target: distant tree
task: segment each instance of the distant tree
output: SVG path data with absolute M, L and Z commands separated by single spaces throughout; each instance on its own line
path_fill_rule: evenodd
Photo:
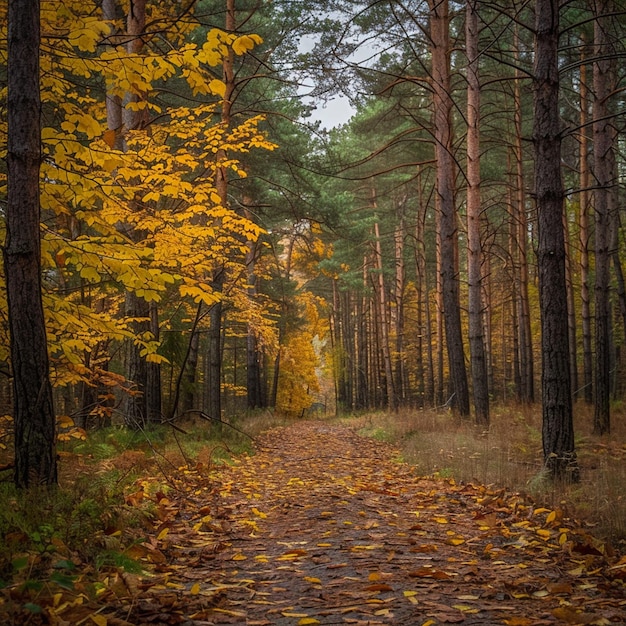
M 57 480 L 55 441 L 55 420 L 41 288 L 40 196 L 39 177 L 41 158 L 41 105 L 39 81 L 40 19 L 40 0 L 11 0 L 8 5 L 8 143 L 7 157 L 8 177 L 8 195 L 6 213 L 6 240 L 3 251 L 7 293 L 14 400 L 15 450 L 15 485 L 23 488 L 39 484 L 55 484 Z

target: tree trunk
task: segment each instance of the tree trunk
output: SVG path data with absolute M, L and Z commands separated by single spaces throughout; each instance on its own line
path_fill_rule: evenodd
M 198 400 L 197 385 L 197 375 L 199 355 L 200 339 L 200 334 L 198 330 L 198 325 L 202 316 L 203 305 L 200 303 L 197 310 L 188 345 L 186 356 L 181 365 L 182 370 L 180 376 L 180 381 L 177 386 L 175 397 L 177 398 L 179 393 L 182 393 L 181 404 L 181 412 L 183 415 L 191 410 L 200 410 L 200 404 Z M 176 401 L 172 405 L 171 416 L 175 417 L 177 413 Z M 178 389 L 182 384 L 182 390 Z
M 221 367 L 222 353 L 221 346 L 222 302 L 218 301 L 211 305 L 209 312 L 208 351 L 207 357 L 208 361 L 206 370 L 207 412 L 209 416 L 217 426 L 217 431 L 221 430 Z
M 475 416 L 476 424 L 487 428 L 489 424 L 489 399 L 488 376 L 484 337 L 482 285 L 482 252 L 480 228 L 481 211 L 480 176 L 480 94 L 478 44 L 478 27 L 477 0 L 467 0 L 466 9 L 466 54 L 468 59 L 467 80 L 468 84 L 467 93 L 467 231 L 469 299 L 469 341 Z
M 7 294 L 13 388 L 13 403 L 15 459 L 14 483 L 19 489 L 40 484 L 52 485 L 57 483 L 56 446 L 56 428 L 52 388 L 50 383 L 46 333 L 41 287 L 40 201 L 39 178 L 41 155 L 41 130 L 40 123 L 41 105 L 39 83 L 40 5 L 38 0 L 11 0 L 8 5 L 8 145 L 7 149 L 8 191 L 6 210 L 6 239 L 4 249 L 4 264 Z
M 140 428 L 153 421 L 160 421 L 161 411 L 160 367 L 158 363 L 149 363 L 141 354 L 141 346 L 130 339 L 127 343 L 126 358 L 126 376 L 135 386 L 134 392 L 126 397 L 124 408 L 124 415 L 127 426 L 131 428 Z M 126 297 L 126 317 L 139 318 L 131 324 L 136 335 L 150 333 L 156 341 L 158 337 L 158 310 L 133 292 L 127 292 Z M 129 54 L 139 54 L 143 48 L 143 37 L 146 21 L 146 0 L 131 0 L 127 14 L 126 49 Z M 141 128 L 144 121 L 144 113 L 125 106 L 122 110 L 122 126 L 127 130 L 136 130 Z M 107 103 L 108 123 L 118 124 L 115 101 L 108 98 Z M 140 100 L 140 95 L 128 93 L 124 100 L 124 105 Z M 141 241 L 145 235 L 140 231 L 132 231 L 125 234 L 137 241 Z M 114 11 L 114 7 L 106 6 L 107 11 Z M 120 130 L 119 126 L 110 130 Z
M 263 406 L 263 398 L 261 378 L 261 354 L 259 348 L 259 344 L 255 330 L 249 323 L 247 327 L 246 344 L 246 361 L 247 365 L 246 370 L 247 406 L 250 409 L 259 408 Z M 255 297 L 256 293 L 256 281 L 255 270 L 257 251 L 257 247 L 255 243 L 249 241 L 246 263 L 248 278 L 248 295 L 251 299 Z M 251 218 L 249 212 L 246 217 Z
M 587 82 L 587 66 L 583 63 L 580 68 L 580 139 L 579 156 L 580 184 L 581 190 L 579 196 L 579 235 L 580 257 L 581 305 L 582 342 L 583 356 L 583 396 L 586 403 L 590 405 L 593 401 L 593 368 L 590 281 L 589 277 L 590 269 L 589 255 L 590 239 L 589 222 L 590 196 L 589 191 L 590 181 L 588 152 L 589 148 L 588 126 L 589 94 Z M 584 62 L 587 52 L 587 47 L 583 45 L 582 58 Z
M 523 403 L 531 404 L 535 400 L 534 381 L 534 360 L 531 327 L 531 320 L 529 298 L 529 283 L 527 251 L 528 247 L 528 223 L 525 202 L 522 139 L 522 108 L 520 83 L 522 79 L 522 72 L 516 69 L 514 90 L 515 114 L 515 142 L 514 146 L 516 166 L 515 188 L 516 196 L 514 222 L 517 226 L 517 251 L 516 258 L 517 266 L 515 275 L 517 304 L 519 360 L 520 376 L 520 385 L 517 391 L 519 400 Z M 519 35 L 516 27 L 514 38 L 514 53 L 516 61 L 519 61 Z
M 404 306 L 405 278 L 406 274 L 404 260 L 404 248 L 405 226 L 404 211 L 407 198 L 403 197 L 398 203 L 396 224 L 394 230 L 395 277 L 393 297 L 395 306 L 391 309 L 392 319 L 392 324 L 395 336 L 394 374 L 396 403 L 403 406 L 406 402 L 407 388 L 406 359 L 404 344 Z
M 443 311 L 449 364 L 453 391 L 452 404 L 461 416 L 468 416 L 470 412 L 469 395 L 462 332 L 459 297 L 457 216 L 455 208 L 454 178 L 455 164 L 452 152 L 453 148 L 452 133 L 452 111 L 453 105 L 450 92 L 449 39 L 449 19 L 448 0 L 429 0 L 430 12 L 430 28 L 432 51 L 432 71 L 434 118 L 435 156 L 437 164 L 437 194 L 439 201 L 438 222 L 441 239 L 441 268 Z
M 595 341 L 596 345 L 594 433 L 601 434 L 610 432 L 610 326 L 609 305 L 610 219 L 609 196 L 613 173 L 612 168 L 613 150 L 611 128 L 611 122 L 608 118 L 608 100 L 611 89 L 611 64 L 608 58 L 603 58 L 609 51 L 605 27 L 610 17 L 604 16 L 610 10 L 611 0 L 597 0 L 595 4 L 593 83 L 594 87 L 593 116 L 594 175 L 596 184 L 594 191 L 595 226 Z
M 538 230 L 539 238 L 537 254 L 542 335 L 542 377 L 543 447 L 545 467 L 552 478 L 567 481 L 578 480 L 578 468 L 574 444 L 568 339 L 566 290 L 565 275 L 565 253 L 563 227 L 563 214 L 564 194 L 561 169 L 561 143 L 559 105 L 558 44 L 559 36 L 559 0 L 536 0 L 534 96 L 535 189 L 538 213 Z
M 221 374 L 222 366 L 221 335 L 223 305 L 221 300 L 212 305 L 209 316 L 210 322 L 208 350 L 208 364 L 207 391 L 209 415 L 215 420 L 217 424 L 221 424 Z M 222 66 L 225 91 L 222 102 L 221 115 L 221 124 L 226 128 L 230 127 L 231 119 L 232 99 L 235 85 L 234 72 L 234 52 L 229 48 L 224 57 Z M 215 180 L 216 189 L 222 206 L 226 208 L 229 206 L 227 168 L 221 163 L 229 157 L 224 149 L 219 149 L 216 155 L 217 166 Z M 235 0 L 226 0 L 225 31 L 234 33 L 236 29 L 235 10 Z M 216 294 L 222 294 L 224 282 L 224 268 L 217 268 L 214 273 L 211 285 Z
M 380 351 L 384 368 L 386 399 L 387 408 L 389 408 L 393 411 L 397 411 L 398 407 L 394 384 L 389 336 L 389 327 L 388 312 L 385 283 L 384 279 L 379 227 L 378 221 L 374 222 L 375 236 L 375 253 L 377 277 L 375 284 L 375 294 L 377 298 L 377 308 L 379 312 L 380 338 Z

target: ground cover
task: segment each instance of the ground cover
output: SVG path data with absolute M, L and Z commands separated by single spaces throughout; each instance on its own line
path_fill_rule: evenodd
M 103 570 L 96 585 L 85 572 L 57 570 L 57 581 L 38 591 L 39 614 L 24 608 L 31 589 L 14 586 L 3 594 L 4 623 L 91 624 L 121 626 L 143 624 L 248 624 L 257 626 L 323 624 L 507 624 L 511 626 L 554 624 L 617 624 L 626 622 L 626 560 L 558 510 L 539 507 L 518 493 L 436 477 L 420 477 L 413 466 L 401 462 L 399 450 L 385 442 L 359 436 L 353 427 L 321 421 L 302 421 L 272 430 L 256 439 L 256 454 L 238 456 L 234 464 L 216 469 L 204 463 L 170 474 L 167 488 L 156 478 L 142 478 L 126 496 L 126 507 L 151 510 L 151 527 L 145 531 L 146 539 L 128 546 L 123 554 L 145 571 L 118 566 Z

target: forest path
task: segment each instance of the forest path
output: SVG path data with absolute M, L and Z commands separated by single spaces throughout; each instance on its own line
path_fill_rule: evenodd
M 446 479 L 419 478 L 390 445 L 361 437 L 349 428 L 320 421 L 303 421 L 268 432 L 257 441 L 257 453 L 217 473 L 220 484 L 209 502 L 200 488 L 183 500 L 167 505 L 178 513 L 175 522 L 164 519 L 164 529 L 153 541 L 167 561 L 157 567 L 157 576 L 139 585 L 142 590 L 125 614 L 125 623 L 289 625 L 324 624 L 390 624 L 430 626 L 452 623 L 471 625 L 626 624 L 625 562 L 605 555 L 602 546 L 580 529 L 573 528 L 556 512 L 533 508 L 519 495 L 472 485 L 458 485 Z

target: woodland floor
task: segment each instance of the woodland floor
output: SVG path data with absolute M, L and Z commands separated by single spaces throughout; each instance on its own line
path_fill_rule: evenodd
M 135 546 L 133 557 L 151 564 L 150 575 L 112 574 L 101 596 L 89 603 L 66 610 L 56 623 L 117 626 L 145 624 L 242 624 L 253 625 L 361 624 L 433 625 L 455 623 L 470 625 L 626 624 L 626 558 L 620 558 L 556 511 L 538 509 L 517 494 L 442 479 L 420 478 L 391 445 L 360 437 L 350 428 L 318 421 L 303 421 L 265 433 L 256 443 L 257 452 L 215 472 L 200 468 L 177 478 L 172 491 L 152 495 L 160 522 L 149 542 Z M 147 492 L 140 490 L 134 497 L 142 499 Z

